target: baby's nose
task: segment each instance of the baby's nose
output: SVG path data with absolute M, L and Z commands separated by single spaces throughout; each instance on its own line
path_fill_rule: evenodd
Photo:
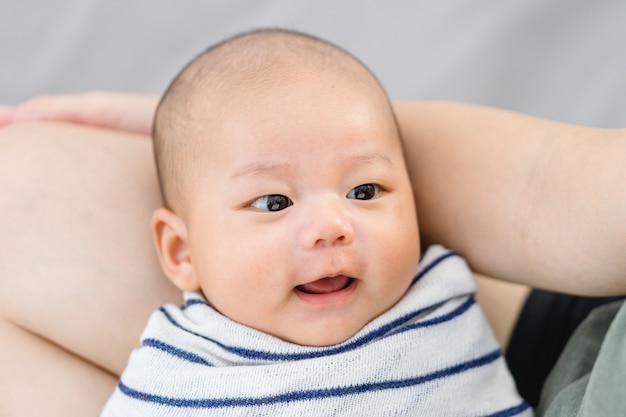
M 352 242 L 354 235 L 353 225 L 344 202 L 337 198 L 335 199 L 325 199 L 324 203 L 316 204 L 305 216 L 301 237 L 303 246 L 310 249 L 317 247 L 348 244 Z

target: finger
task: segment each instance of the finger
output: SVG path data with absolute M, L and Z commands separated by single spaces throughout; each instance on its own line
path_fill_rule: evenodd
M 73 122 L 82 120 L 81 113 L 84 107 L 78 95 L 74 96 L 58 95 L 60 96 L 39 96 L 29 100 L 17 106 L 14 113 L 13 118 L 13 122 L 38 121 L 52 120 Z
M 2 127 L 12 123 L 14 115 L 15 110 L 13 107 L 5 106 L 0 105 L 0 127 Z
M 88 93 L 61 95 L 38 96 L 19 105 L 12 110 L 5 112 L 4 119 L 5 124 L 20 122 L 43 121 L 59 121 L 105 128 L 149 135 L 151 130 L 152 119 L 158 100 L 158 96 L 139 94 L 99 91 L 86 92 Z

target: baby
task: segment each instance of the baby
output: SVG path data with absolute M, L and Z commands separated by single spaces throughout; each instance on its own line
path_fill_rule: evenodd
M 142 347 L 134 351 L 116 389 L 102 416 L 310 415 L 317 416 L 431 415 L 436 416 L 529 416 L 533 412 L 518 395 L 485 317 L 472 297 L 475 288 L 470 271 L 458 254 L 433 246 L 420 258 L 417 218 L 399 132 L 389 100 L 375 77 L 355 57 L 327 42 L 303 34 L 278 30 L 263 30 L 236 36 L 207 50 L 184 68 L 167 90 L 157 110 L 154 127 L 155 156 L 165 207 L 154 212 L 152 225 L 159 258 L 166 275 L 186 294 L 183 307 L 166 305 L 153 314 L 142 336 Z

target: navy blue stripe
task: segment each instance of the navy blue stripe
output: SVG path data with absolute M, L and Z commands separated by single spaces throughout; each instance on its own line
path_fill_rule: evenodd
M 185 301 L 185 302 L 181 308 L 181 310 L 184 310 L 189 307 L 197 304 L 208 305 L 204 300 L 193 298 L 195 299 L 190 299 Z
M 412 378 L 354 385 L 350 386 L 322 389 L 293 391 L 272 396 L 260 397 L 216 398 L 207 398 L 189 399 L 168 397 L 145 393 L 129 387 L 120 380 L 117 386 L 124 395 L 142 401 L 176 407 L 193 408 L 216 408 L 257 406 L 308 400 L 316 400 L 333 397 L 347 396 L 369 392 L 410 387 L 420 385 L 435 380 L 447 377 L 490 364 L 501 357 L 501 351 L 497 349 L 481 357 L 425 375 Z M 497 417 L 505 417 L 507 414 L 496 414 Z
M 390 334 L 398 334 L 419 328 L 427 327 L 443 323 L 451 320 L 459 316 L 468 311 L 470 307 L 477 303 L 472 295 L 468 299 L 452 311 L 440 316 L 428 320 L 422 321 L 405 326 Z
M 451 251 L 439 256 L 435 259 L 428 265 L 423 268 L 413 279 L 411 283 L 411 286 L 418 282 L 422 277 L 439 264 L 446 259 L 452 257 L 456 256 L 460 256 L 458 253 Z
M 152 338 L 147 338 L 142 341 L 142 346 L 152 347 L 160 350 L 190 362 L 196 363 L 209 366 L 212 366 L 212 364 L 203 358 L 193 353 L 178 348 L 174 346 Z
M 399 318 L 349 343 L 340 346 L 328 348 L 321 348 L 307 352 L 301 353 L 279 353 L 255 350 L 226 345 L 215 340 L 187 329 L 181 325 L 162 307 L 159 309 L 172 324 L 182 330 L 214 343 L 229 352 L 248 359 L 276 361 L 288 361 L 309 359 L 337 354 L 356 349 L 366 344 L 391 332 L 402 324 L 423 313 L 433 308 L 438 304 L 412 312 Z M 469 307 L 466 302 L 453 311 L 439 318 L 433 319 L 437 321 L 429 324 L 430 325 L 438 324 L 452 319 L 466 311 Z
M 509 417 L 517 415 L 525 411 L 530 408 L 530 405 L 524 401 L 516 406 L 507 409 L 491 414 L 484 416 L 485 417 Z

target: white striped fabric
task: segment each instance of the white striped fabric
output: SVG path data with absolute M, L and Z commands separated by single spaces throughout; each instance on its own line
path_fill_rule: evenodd
M 114 393 L 102 412 L 102 417 L 117 416 L 133 417 L 156 416 L 300 416 L 532 416 L 532 410 L 518 395 L 497 343 L 481 310 L 474 300 L 475 285 L 470 271 L 461 256 L 435 245 L 425 253 L 413 283 L 405 296 L 391 309 L 371 322 L 348 341 L 332 347 L 310 347 L 295 345 L 233 322 L 217 313 L 197 294 L 187 293 L 183 307 L 164 306 L 153 314 L 142 336 L 142 347 L 134 351 Z

